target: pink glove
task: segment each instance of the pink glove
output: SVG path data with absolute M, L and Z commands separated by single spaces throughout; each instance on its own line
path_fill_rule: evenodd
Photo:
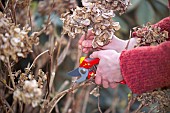
M 102 51 L 97 51 L 93 52 L 90 56 L 92 58 L 99 58 L 100 60 L 100 61 L 97 68 L 95 82 L 100 85 L 101 84 L 102 84 L 104 88 L 108 88 L 109 87 L 114 88 L 119 84 L 115 82 L 119 82 L 123 80 L 123 78 L 121 74 L 119 62 L 120 53 L 118 53 L 114 50 L 100 50 Z

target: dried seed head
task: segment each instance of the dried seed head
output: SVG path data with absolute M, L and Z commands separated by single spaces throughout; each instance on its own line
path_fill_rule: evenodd
M 141 27 L 143 28 L 138 27 L 134 29 L 135 35 L 137 38 L 138 36 L 138 40 L 136 45 L 135 46 L 135 47 L 146 46 L 154 46 L 159 45 L 159 44 L 168 40 L 168 32 L 166 31 L 161 31 L 161 28 L 156 26 L 154 27 L 149 24 L 146 24 L 148 25 Z
M 92 28 L 92 30 L 95 36 L 92 44 L 93 48 L 100 47 L 98 46 L 103 46 L 109 43 L 115 31 L 120 29 L 120 26 L 118 22 L 114 22 L 112 18 L 112 17 L 116 16 L 115 15 L 114 11 L 117 11 L 116 7 L 114 10 L 111 6 L 112 5 L 116 3 L 115 2 L 106 0 L 103 1 L 99 0 L 83 0 L 82 2 L 84 6 L 85 7 L 76 7 L 76 9 L 71 11 L 74 13 L 66 13 L 62 15 L 62 20 L 64 24 L 63 29 L 63 34 L 67 34 L 71 37 L 76 38 L 74 37 L 78 34 L 85 34 L 89 28 Z M 120 4 L 125 4 L 126 1 L 122 1 L 120 0 L 116 2 L 118 2 L 118 6 L 117 6 L 118 8 Z M 108 7 L 107 7 L 109 3 L 110 6 Z M 128 7 L 129 3 L 129 1 L 127 5 Z
M 102 5 L 105 9 L 107 9 L 119 12 L 119 14 L 121 14 L 125 13 L 125 12 L 130 4 L 130 0 L 82 0 L 83 5 L 87 7 L 91 6 L 94 2 L 95 3 Z
M 24 102 L 26 104 L 32 104 L 33 107 L 35 107 L 40 104 L 42 95 L 42 89 L 38 88 L 38 84 L 36 80 L 29 80 L 31 81 L 25 80 L 27 81 L 24 81 L 23 89 L 22 90 L 20 89 L 16 89 L 14 92 L 13 98 L 16 99 L 17 99 Z
M 43 93 L 42 92 L 44 84 L 45 83 L 47 79 L 47 75 L 40 69 L 38 73 L 38 75 L 34 76 L 32 72 L 28 69 L 26 67 L 25 72 L 26 73 L 21 73 L 21 71 L 16 72 L 14 75 L 17 77 L 18 77 L 18 82 L 16 90 L 14 92 L 13 98 L 16 99 L 17 99 L 25 103 L 26 104 L 32 104 L 33 107 L 35 107 L 39 105 L 42 100 Z
M 137 97 L 138 101 L 142 102 L 145 106 L 154 107 L 152 106 L 156 107 L 157 111 L 162 111 L 160 112 L 165 113 L 169 112 L 170 108 L 169 106 L 170 104 L 170 95 L 169 97 L 170 93 L 170 89 L 160 89 L 150 92 L 144 93 L 140 95 Z
M 29 26 L 27 25 L 21 29 L 19 26 L 14 24 L 11 19 L 6 17 L 6 16 L 1 13 L 0 12 L 1 17 L 0 15 L 0 60 L 4 61 L 2 62 L 7 62 L 9 60 L 13 60 L 17 62 L 19 57 L 25 58 L 29 52 L 32 52 L 32 47 L 33 45 L 37 45 L 39 42 L 38 36 L 37 38 L 35 31 L 30 37 L 28 34 L 30 30 L 31 30 Z

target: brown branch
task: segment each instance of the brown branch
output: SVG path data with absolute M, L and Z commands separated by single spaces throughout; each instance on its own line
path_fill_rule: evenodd
M 82 113 L 86 113 L 86 110 L 88 102 L 90 92 L 91 88 L 92 87 L 89 87 L 86 92 L 83 105 L 82 112 Z
M 31 28 L 32 30 L 32 24 L 31 13 L 30 8 L 31 0 L 29 0 L 28 9 L 27 15 L 29 18 Z
M 137 97 L 134 97 L 133 94 L 134 93 L 132 93 L 128 103 L 128 105 L 124 113 L 130 113 L 130 109 L 134 102 L 136 101 Z
M 130 29 L 130 33 L 128 42 L 125 48 L 125 50 L 127 50 L 130 43 L 131 35 L 132 33 Z
M 55 106 L 58 102 L 59 99 L 62 99 L 59 97 L 62 97 L 68 93 L 72 92 L 79 88 L 83 86 L 87 86 L 92 84 L 89 84 L 92 82 L 88 82 L 91 80 L 88 80 L 84 82 L 77 85 L 78 86 L 72 87 L 69 89 L 63 91 L 57 94 L 56 95 L 49 103 L 46 107 L 46 113 L 51 113 L 51 112 Z
M 144 106 L 144 104 L 142 102 L 135 111 L 131 113 L 136 113 L 140 112 L 140 111 Z
M 12 91 L 14 91 L 14 89 L 7 85 L 4 80 L 0 79 L 0 82 L 4 84 L 6 88 L 7 88 Z
M 7 111 L 11 111 L 13 113 L 14 113 L 14 112 L 7 101 L 6 100 L 5 98 L 4 100 L 4 96 L 3 98 L 1 94 L 0 97 L 0 103 L 4 104 L 2 105 L 6 105 L 6 106 L 9 110 Z
M 47 50 L 43 52 L 37 56 L 34 60 L 32 64 L 29 68 L 30 71 L 31 69 L 35 64 L 38 58 L 44 54 L 50 51 L 48 50 Z
M 5 9 L 2 3 L 2 1 L 0 1 L 0 6 L 2 9 L 4 13 Z
M 100 113 L 102 113 L 102 111 L 100 107 L 100 96 L 98 96 L 98 109 Z M 99 89 L 98 87 L 98 91 L 99 93 Z
M 14 89 L 15 89 L 15 85 L 14 78 L 12 74 L 12 71 L 9 59 L 8 57 L 8 63 L 7 61 L 9 75 Z

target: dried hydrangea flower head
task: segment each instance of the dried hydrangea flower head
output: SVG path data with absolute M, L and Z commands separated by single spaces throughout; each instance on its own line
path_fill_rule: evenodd
M 30 104 L 34 107 L 38 106 L 42 101 L 43 92 L 42 94 L 42 92 L 44 84 L 45 83 L 47 79 L 47 75 L 40 69 L 38 73 L 38 75 L 34 76 L 32 72 L 28 69 L 26 67 L 25 72 L 26 73 L 21 73 L 21 71 L 19 71 L 15 73 L 15 77 L 18 77 L 18 81 L 16 87 L 17 85 L 16 91 L 15 89 L 13 97 L 15 100 L 19 100 L 25 103 L 26 104 Z
M 76 9 L 71 11 L 74 13 L 66 13 L 62 15 L 62 20 L 64 24 L 63 27 L 63 34 L 68 34 L 70 37 L 75 38 L 76 34 L 85 34 L 90 27 L 94 33 L 95 36 L 92 44 L 93 48 L 97 48 L 98 47 L 103 46 L 109 43 L 115 31 L 120 29 L 120 26 L 118 22 L 114 22 L 112 19 L 115 15 L 114 11 L 119 11 L 122 13 L 126 10 L 128 5 L 129 5 L 129 0 L 124 1 L 120 0 L 117 1 L 117 0 L 110 1 L 106 0 L 83 0 L 82 2 L 84 6 L 85 7 L 76 7 Z M 123 9 L 119 7 L 124 7 Z M 114 5 L 117 4 L 117 6 Z M 110 6 L 107 5 L 109 4 Z M 114 8 L 112 7 L 115 6 Z
M 153 26 L 149 23 L 147 23 L 147 24 L 141 27 L 136 27 L 132 29 L 134 29 L 133 36 L 134 37 L 138 37 L 137 41 L 137 45 L 136 43 L 135 47 L 148 46 L 156 46 L 168 40 L 168 32 L 164 30 L 163 32 L 160 27 L 156 26 Z M 147 92 L 140 95 L 139 95 L 137 99 L 145 106 L 152 107 L 152 110 L 154 106 L 155 107 L 157 111 L 163 113 L 167 113 L 170 109 L 169 104 L 170 106 L 170 89 L 166 88 L 162 89 L 157 89 L 153 91 Z
M 6 17 L 5 15 L 0 12 L 0 60 L 2 60 L 4 62 L 8 62 L 9 60 L 13 60 L 17 62 L 19 57 L 25 58 L 26 57 L 28 53 L 32 52 L 32 47 L 33 45 L 37 45 L 39 43 L 39 39 L 36 35 L 36 32 L 32 33 L 32 34 L 30 37 L 28 34 L 31 29 L 29 26 L 26 26 L 21 29 L 19 26 L 14 24 L 11 19 Z
M 130 0 L 82 0 L 83 5 L 88 7 L 89 6 L 93 3 L 96 3 L 101 5 L 106 9 L 113 10 L 115 12 L 116 11 L 120 13 L 118 14 L 122 14 L 125 13 L 127 9 L 130 4 Z
M 61 17 L 64 24 L 63 27 L 63 32 L 61 33 L 66 34 L 70 35 L 68 36 L 74 38 L 75 38 L 76 34 L 83 34 L 87 31 L 90 24 L 89 16 L 91 16 L 87 13 L 86 12 L 86 8 L 82 7 L 84 8 L 77 7 L 73 12 L 71 15 L 71 12 L 68 12 L 62 15 Z
M 151 92 L 144 93 L 138 96 L 137 99 L 139 101 L 143 103 L 145 107 L 146 106 L 149 106 L 153 108 L 154 106 L 158 112 L 164 113 L 168 113 L 170 110 L 170 105 L 169 107 L 170 103 L 170 95 L 169 97 L 170 93 L 170 89 L 158 89 L 158 90 Z
M 143 28 L 138 27 L 134 28 L 134 33 L 133 35 L 137 37 L 138 37 L 137 44 L 136 43 L 135 47 L 146 46 L 155 46 L 161 44 L 163 42 L 167 41 L 168 39 L 168 32 L 166 31 L 161 31 L 161 28 L 156 26 L 154 26 L 154 27 L 149 24 L 151 23 L 146 24 L 148 25 L 141 27 Z
M 52 10 L 53 11 L 57 13 L 59 15 L 63 14 L 64 13 L 65 13 L 71 9 L 76 7 L 77 3 L 76 4 L 76 0 L 54 0 L 54 4 L 53 5 L 53 0 L 42 0 L 44 1 L 40 1 L 38 5 L 38 11 L 42 14 L 47 14 L 45 15 L 49 14 L 50 10 L 51 12 L 51 7 L 54 6 Z
M 22 90 L 18 89 L 14 91 L 14 95 L 13 96 L 15 100 L 17 99 L 27 104 L 32 104 L 33 107 L 36 107 L 41 101 L 42 93 L 42 89 L 38 88 L 38 84 L 36 80 L 30 80 L 32 81 L 25 80 L 27 81 L 24 81 L 23 89 Z

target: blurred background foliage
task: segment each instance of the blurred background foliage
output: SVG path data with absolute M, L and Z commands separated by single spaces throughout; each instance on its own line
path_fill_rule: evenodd
M 112 19 L 118 22 L 120 22 L 121 28 L 120 30 L 116 32 L 116 34 L 119 38 L 124 39 L 128 39 L 130 30 L 132 30 L 133 27 L 140 26 L 147 23 L 147 22 L 151 22 L 153 24 L 157 22 L 163 18 L 169 16 L 169 11 L 167 6 L 168 4 L 168 0 L 131 0 L 132 5 L 130 6 L 125 14 L 121 15 L 118 14 Z M 125 108 L 127 107 L 127 103 L 129 90 L 125 85 L 120 85 L 118 89 L 101 89 L 100 103 L 102 111 L 106 111 L 106 113 L 108 113 L 112 111 L 112 113 L 120 113 L 124 112 Z M 76 58 L 77 54 L 77 42 L 79 38 L 78 36 L 77 38 L 73 40 L 72 45 L 66 58 L 60 67 L 59 66 L 58 72 L 55 79 L 56 89 L 61 86 L 59 84 L 63 83 L 66 79 L 72 80 L 67 76 L 67 72 L 71 70 L 75 67 Z M 34 10 L 35 18 L 36 18 L 35 23 L 36 23 L 39 28 L 44 20 L 45 16 L 42 16 L 37 10 L 38 3 L 39 2 L 35 1 L 33 2 L 32 3 L 32 8 L 30 9 Z M 97 104 L 97 100 L 94 96 L 90 96 L 90 97 L 87 109 L 87 113 L 97 113 L 98 111 Z M 55 14 L 52 14 L 51 18 L 52 22 L 56 28 L 58 34 L 59 36 L 62 28 L 62 23 L 59 16 Z M 80 99 L 81 102 L 85 99 L 78 94 L 76 99 Z M 137 103 L 132 106 L 132 109 L 136 109 L 139 103 Z M 42 42 L 42 43 L 49 38 L 44 37 L 41 38 Z M 77 1 L 80 7 L 81 5 L 81 0 L 77 0 Z M 63 98 L 63 102 L 61 101 L 60 105 L 63 106 L 64 102 L 65 102 Z
M 167 6 L 168 4 L 168 0 L 131 0 L 132 5 L 128 9 L 126 13 L 122 15 L 117 14 L 113 19 L 118 22 L 120 22 L 121 28 L 120 30 L 116 32 L 116 36 L 122 39 L 129 39 L 129 33 L 132 28 L 136 26 L 140 26 L 149 22 L 153 24 L 157 22 L 163 18 L 169 16 L 169 10 Z M 102 88 L 100 90 L 101 95 L 100 98 L 100 106 L 102 111 L 106 113 L 123 113 L 127 106 L 128 99 L 128 95 L 130 91 L 125 85 L 119 85 L 119 87 L 115 89 L 109 89 L 111 88 L 106 89 Z M 77 46 L 80 35 L 76 39 L 72 40 L 71 45 L 62 64 L 58 67 L 57 72 L 55 76 L 54 82 L 55 86 L 53 90 L 58 91 L 63 83 L 68 79 L 71 83 L 71 78 L 67 76 L 67 72 L 73 69 L 77 66 L 76 64 L 78 51 Z M 70 94 L 66 96 L 59 102 L 58 107 L 60 111 L 64 113 L 64 107 L 65 109 L 70 101 L 74 104 L 73 108 L 78 113 L 81 111 L 83 103 L 85 99 L 85 95 L 87 90 L 89 93 L 89 88 L 84 88 L 80 89 L 76 94 Z M 44 7 L 45 9 L 41 9 L 40 7 L 42 0 L 33 0 L 30 5 L 32 6 L 30 8 L 32 16 L 32 25 L 35 31 L 41 29 L 43 24 L 45 23 L 48 17 L 48 13 L 43 13 L 43 11 L 52 6 Z M 46 43 L 53 40 L 52 36 L 45 33 L 40 36 L 40 44 L 35 49 L 33 53 L 29 55 L 26 59 L 21 59 L 15 67 L 15 70 L 24 69 L 28 64 L 28 63 L 33 61 L 33 58 L 43 51 L 50 47 L 50 45 Z M 62 28 L 62 22 L 59 15 L 61 15 L 56 11 L 52 11 L 50 19 L 52 21 L 52 25 L 48 28 L 48 32 L 54 32 L 55 38 L 60 39 Z M 89 96 L 86 112 L 89 113 L 98 113 L 98 105 L 97 98 L 91 95 Z M 17 17 L 18 23 L 22 25 L 25 24 L 25 20 L 26 18 L 24 12 L 22 15 L 22 10 L 19 10 L 18 12 L 20 16 Z M 45 71 L 48 67 L 48 62 L 44 62 L 41 60 L 37 62 L 42 66 L 36 68 L 43 68 Z M 68 42 L 68 36 L 62 40 L 61 53 Z M 139 103 L 137 101 L 130 109 L 134 110 L 138 107 Z M 77 0 L 77 4 L 81 7 L 81 0 Z M 45 55 L 43 59 L 48 59 Z M 71 95 L 71 100 L 68 100 Z M 56 7 L 61 4 L 57 4 Z M 66 8 L 65 6 L 60 8 Z M 51 1 L 46 0 L 50 3 Z M 55 110 L 52 111 L 55 112 Z

